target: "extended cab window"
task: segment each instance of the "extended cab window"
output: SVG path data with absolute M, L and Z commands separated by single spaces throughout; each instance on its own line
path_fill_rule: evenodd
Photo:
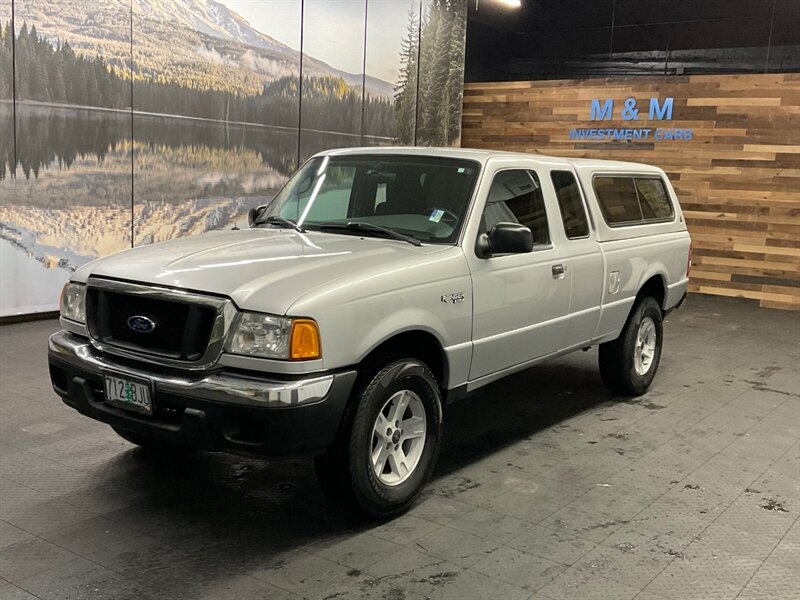
M 674 215 L 674 211 L 663 181 L 660 177 L 644 176 L 595 176 L 594 181 L 594 188 L 601 210 L 606 221 L 610 226 L 625 225 L 634 225 L 671 219 Z
M 519 223 L 526 226 L 532 231 L 534 244 L 549 244 L 550 238 L 542 191 L 537 174 L 532 170 L 512 169 L 498 172 L 494 177 L 488 196 L 482 222 L 482 231 L 489 232 L 495 224 L 502 222 Z
M 565 232 L 567 238 L 572 239 L 582 238 L 589 235 L 589 226 L 579 187 L 573 174 L 568 171 L 551 171 L 551 178 L 555 188 Z

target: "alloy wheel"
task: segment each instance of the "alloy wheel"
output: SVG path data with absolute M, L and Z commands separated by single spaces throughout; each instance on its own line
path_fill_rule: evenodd
M 378 414 L 373 429 L 371 456 L 372 467 L 375 475 L 386 486 L 396 486 L 407 480 L 412 474 L 420 461 L 425 445 L 427 424 L 424 404 L 418 395 L 410 390 L 400 390 L 393 394 L 386 402 Z

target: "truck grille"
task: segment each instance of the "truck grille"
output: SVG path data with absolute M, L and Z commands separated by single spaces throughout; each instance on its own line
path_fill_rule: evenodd
M 90 335 L 99 342 L 128 350 L 184 361 L 196 361 L 205 355 L 217 312 L 210 306 L 114 291 L 90 286 L 87 290 L 86 308 L 87 312 L 87 323 Z M 156 325 L 151 332 L 134 331 L 129 325 L 129 319 L 135 316 L 146 317 Z

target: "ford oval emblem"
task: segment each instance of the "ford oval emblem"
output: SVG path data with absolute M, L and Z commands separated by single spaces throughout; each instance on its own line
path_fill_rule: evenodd
M 156 323 L 151 319 L 145 316 L 139 315 L 134 315 L 127 319 L 128 327 L 133 331 L 139 333 L 151 333 L 156 327 Z

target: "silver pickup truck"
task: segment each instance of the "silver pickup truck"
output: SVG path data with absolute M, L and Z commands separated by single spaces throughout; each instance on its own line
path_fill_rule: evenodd
M 642 395 L 654 380 L 662 349 L 662 318 L 686 298 L 691 243 L 674 190 L 662 169 L 640 164 L 458 149 L 373 148 L 325 151 L 306 162 L 268 205 L 250 212 L 250 228 L 215 232 L 132 249 L 92 262 L 76 272 L 61 294 L 61 330 L 48 341 L 52 386 L 67 405 L 114 428 L 127 441 L 162 452 L 186 447 L 271 457 L 313 456 L 320 484 L 332 498 L 375 517 L 387 517 L 409 507 L 434 469 L 441 437 L 443 406 L 493 381 L 550 358 L 599 344 L 599 369 L 606 385 L 620 395 Z

